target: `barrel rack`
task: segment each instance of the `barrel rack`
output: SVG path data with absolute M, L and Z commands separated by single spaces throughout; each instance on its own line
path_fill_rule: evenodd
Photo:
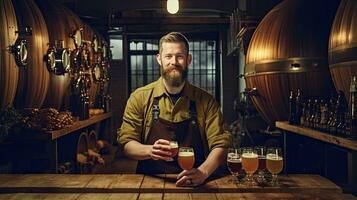
M 68 161 L 75 163 L 76 159 L 76 154 L 79 136 L 83 133 L 87 133 L 92 130 L 95 130 L 97 137 L 104 139 L 111 143 L 113 138 L 111 134 L 112 125 L 111 121 L 112 113 L 105 113 L 103 114 L 95 115 L 86 120 L 77 121 L 71 126 L 63 129 L 51 131 L 28 131 L 22 132 L 13 137 L 10 138 L 0 144 L 0 152 L 3 161 L 9 162 L 11 166 L 9 171 L 4 171 L 2 168 L 2 172 L 7 173 L 58 173 L 59 164 Z

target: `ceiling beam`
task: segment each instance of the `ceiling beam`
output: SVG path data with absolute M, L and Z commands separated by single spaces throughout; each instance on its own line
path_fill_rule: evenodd
M 142 25 L 149 24 L 161 24 L 180 25 L 201 24 L 228 24 L 230 19 L 226 18 L 214 18 L 206 17 L 208 18 L 187 17 L 168 17 L 166 18 L 125 18 L 115 19 L 111 22 L 113 26 L 118 25 L 137 25 L 144 24 Z

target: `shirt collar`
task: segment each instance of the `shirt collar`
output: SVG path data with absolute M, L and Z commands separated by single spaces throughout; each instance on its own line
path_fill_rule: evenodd
M 157 81 L 157 82 L 154 88 L 153 95 L 156 99 L 156 97 L 160 97 L 164 95 L 169 96 L 166 90 L 163 82 L 163 78 L 161 76 Z M 185 84 L 185 85 L 182 92 L 182 96 L 186 97 L 191 100 L 193 100 L 193 87 L 186 79 Z

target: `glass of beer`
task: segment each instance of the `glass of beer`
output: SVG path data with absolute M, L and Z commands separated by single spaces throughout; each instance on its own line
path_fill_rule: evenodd
M 167 160 L 168 161 L 174 161 L 173 157 L 175 157 L 177 155 L 178 151 L 178 145 L 177 141 L 170 141 L 170 145 L 169 143 L 171 149 L 170 150 L 171 155 L 171 159 Z
M 240 149 L 230 148 L 228 149 L 227 158 L 227 166 L 232 176 L 232 178 L 230 181 L 234 183 L 239 183 L 238 174 L 239 176 L 239 171 L 241 170 L 242 166 L 241 161 L 242 163 L 241 153 Z
M 282 152 L 280 148 L 269 148 L 267 149 L 266 160 L 266 167 L 268 171 L 272 174 L 272 183 L 271 181 L 272 186 L 276 186 L 280 185 L 278 183 L 277 174 L 281 172 L 283 168 L 283 161 Z
M 256 151 L 258 155 L 258 162 L 259 160 L 258 168 L 258 174 L 257 181 L 258 183 L 262 183 L 266 182 L 264 175 L 265 174 L 264 171 L 266 168 L 266 148 L 263 146 L 258 146 L 254 148 Z
M 253 180 L 253 175 L 258 168 L 259 163 L 258 159 L 258 155 L 255 149 L 251 148 L 243 148 L 242 153 L 242 166 L 245 171 L 247 174 L 246 181 L 247 185 L 251 186 L 255 185 L 254 178 Z
M 181 147 L 179 148 L 178 157 L 178 163 L 181 168 L 185 170 L 190 170 L 194 166 L 195 160 L 194 152 L 193 148 L 189 147 Z

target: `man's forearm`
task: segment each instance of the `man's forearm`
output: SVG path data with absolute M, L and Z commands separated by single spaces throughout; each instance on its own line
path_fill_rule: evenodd
M 207 177 L 211 175 L 226 159 L 227 153 L 227 149 L 219 147 L 214 149 L 209 153 L 209 154 L 205 162 L 204 162 L 197 168 L 199 169 L 204 173 L 208 176 Z
M 140 160 L 145 160 L 151 158 L 150 155 L 150 150 L 152 145 L 145 145 L 140 143 L 136 141 L 130 141 L 124 145 L 124 151 L 125 155 L 133 159 Z

